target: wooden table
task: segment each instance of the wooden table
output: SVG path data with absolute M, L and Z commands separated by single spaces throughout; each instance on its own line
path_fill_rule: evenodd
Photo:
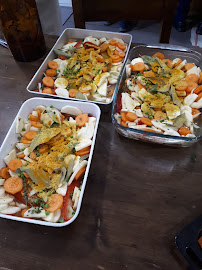
M 117 134 L 111 122 L 110 112 L 102 114 L 97 137 L 94 153 L 82 206 L 79 216 L 70 226 L 59 228 L 54 228 L 0 219 L 0 269 L 22 270 L 26 269 L 43 270 L 51 269 L 80 270 L 117 270 L 121 269 L 134 270 L 150 270 L 154 269 L 169 270 L 187 269 L 187 263 L 175 248 L 174 237 L 184 226 L 202 214 L 202 146 L 200 142 L 189 148 L 176 149 L 158 145 L 139 142 L 124 138 Z M 34 96 L 26 92 L 26 86 L 41 63 L 43 59 L 30 63 L 16 63 L 7 49 L 0 47 L 0 121 L 1 125 L 0 132 L 0 142 L 1 144 L 17 112 L 24 101 Z M 54 44 L 56 37 L 47 37 L 47 44 L 49 48 Z M 192 155 L 196 155 L 196 160 L 192 161 Z

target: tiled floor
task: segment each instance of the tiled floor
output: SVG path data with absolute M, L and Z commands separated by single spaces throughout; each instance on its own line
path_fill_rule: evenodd
M 133 37 L 133 42 L 142 43 L 148 43 L 150 44 L 159 42 L 161 27 L 161 22 L 157 21 L 138 21 L 137 25 L 131 31 L 127 32 L 130 33 Z M 191 30 L 185 31 L 187 32 L 178 32 L 173 26 L 170 39 L 170 44 L 175 45 L 180 45 L 186 47 L 191 47 L 192 45 L 190 41 L 191 34 Z M 63 21 L 62 31 L 66 28 L 74 28 L 74 21 L 72 8 L 68 7 L 61 7 L 62 23 Z M 109 26 L 105 26 L 103 22 L 87 22 L 86 25 L 86 29 L 102 30 L 105 31 L 119 32 L 119 24 L 117 23 L 113 24 Z

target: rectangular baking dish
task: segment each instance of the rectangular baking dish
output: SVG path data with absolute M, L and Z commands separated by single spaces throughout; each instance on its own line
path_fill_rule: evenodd
M 150 142 L 161 144 L 164 144 L 169 146 L 182 147 L 187 147 L 191 145 L 202 138 L 202 113 L 195 122 L 201 127 L 196 131 L 196 138 L 181 137 L 159 134 L 141 130 L 137 130 L 127 127 L 125 127 L 119 124 L 114 117 L 114 115 L 117 111 L 117 104 L 119 101 L 122 90 L 126 77 L 126 64 L 130 64 L 131 60 L 142 55 L 146 55 L 153 56 L 156 52 L 160 52 L 164 54 L 166 59 L 172 59 L 177 58 L 186 59 L 190 63 L 194 63 L 202 69 L 202 55 L 194 50 L 186 48 L 180 46 L 168 45 L 138 45 L 140 46 L 133 47 L 130 51 L 128 58 L 120 76 L 116 90 L 115 97 L 113 102 L 112 113 L 111 117 L 116 130 L 121 135 L 132 139 Z
M 78 204 L 75 214 L 69 221 L 62 223 L 54 223 L 38 220 L 23 218 L 4 214 L 0 214 L 0 217 L 14 220 L 42 225 L 56 227 L 62 227 L 68 225 L 74 221 L 77 217 L 79 213 L 86 183 L 91 162 L 93 154 L 93 151 L 95 143 L 97 130 L 100 117 L 100 108 L 96 104 L 80 102 L 76 101 L 74 102 L 65 100 L 53 99 L 35 98 L 31 98 L 24 102 L 19 111 L 8 132 L 1 146 L 0 151 L 1 156 L 0 163 L 0 168 L 5 166 L 3 159 L 13 148 L 19 134 L 16 134 L 15 132 L 17 117 L 19 116 L 24 119 L 28 117 L 28 116 L 36 106 L 41 105 L 48 106 L 52 106 L 60 110 L 63 106 L 69 105 L 74 106 L 80 109 L 84 113 L 90 114 L 96 118 L 96 124 L 90 152 L 87 165 L 86 170 L 84 177 Z
M 46 71 L 48 62 L 56 58 L 57 58 L 57 56 L 54 51 L 54 49 L 59 49 L 64 46 L 67 42 L 67 41 L 71 39 L 75 39 L 78 40 L 83 39 L 88 36 L 92 36 L 101 39 L 99 38 L 105 37 L 108 39 L 116 38 L 120 38 L 121 39 L 128 44 L 128 46 L 123 64 L 122 69 L 123 71 L 123 67 L 126 61 L 131 44 L 132 40 L 132 36 L 130 34 L 118 33 L 101 31 L 91 30 L 82 29 L 66 28 L 60 36 L 51 50 L 37 71 L 31 80 L 27 87 L 27 91 L 33 94 L 45 96 L 54 97 L 65 99 L 68 99 L 76 101 L 76 100 L 80 101 L 82 101 L 78 99 L 72 98 L 66 98 L 54 95 L 35 92 L 31 90 L 35 90 L 42 78 L 44 72 Z M 87 100 L 81 100 L 83 101 L 105 105 L 108 105 L 112 103 L 116 89 L 116 88 L 113 95 L 111 101 L 107 103 L 95 101 Z M 116 86 L 117 87 L 118 83 L 117 82 Z

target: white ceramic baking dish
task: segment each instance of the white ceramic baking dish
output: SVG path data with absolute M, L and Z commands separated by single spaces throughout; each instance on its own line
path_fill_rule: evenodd
M 1 146 L 0 151 L 0 168 L 5 166 L 3 159 L 13 148 L 15 143 L 17 142 L 17 137 L 20 135 L 15 132 L 17 117 L 19 116 L 24 119 L 28 117 L 28 116 L 36 106 L 41 105 L 48 106 L 52 106 L 60 110 L 63 106 L 69 105 L 74 106 L 80 109 L 83 113 L 90 114 L 96 118 L 96 122 L 95 129 L 92 141 L 91 150 L 89 155 L 88 162 L 85 173 L 82 186 L 77 208 L 73 217 L 69 221 L 62 223 L 53 223 L 39 220 L 23 218 L 10 215 L 0 214 L 0 217 L 4 218 L 18 221 L 31 223 L 48 226 L 57 227 L 62 227 L 68 225 L 74 221 L 77 217 L 79 213 L 83 196 L 92 158 L 98 126 L 99 121 L 100 117 L 100 108 L 95 104 L 84 102 L 73 101 L 65 100 L 53 99 L 35 98 L 31 98 L 24 102 L 19 111 L 8 132 Z

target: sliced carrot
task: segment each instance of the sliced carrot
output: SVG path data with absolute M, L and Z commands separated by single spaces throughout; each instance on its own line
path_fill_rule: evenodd
M 37 116 L 32 115 L 34 114 L 30 114 L 29 117 L 31 121 L 35 121 L 38 122 L 39 121 L 39 117 Z
M 195 94 L 199 94 L 202 90 L 202 85 L 201 85 L 197 87 L 194 91 Z
M 155 133 L 160 133 L 162 132 L 158 132 L 156 131 L 151 128 L 142 128 L 139 130 L 147 131 Z
M 123 121 L 121 121 L 121 125 L 125 127 L 128 127 L 128 124 Z
M 117 41 L 113 39 L 111 39 L 110 41 L 109 39 L 109 44 L 113 46 L 115 46 L 117 43 Z
M 83 156 L 89 154 L 90 152 L 91 147 L 89 146 L 87 147 L 86 147 L 80 150 L 75 152 L 76 155 L 79 156 Z
M 102 71 L 105 72 L 107 72 L 107 67 L 102 67 Z
M 75 98 L 78 91 L 77 89 L 69 89 L 69 97 L 74 98 Z
M 48 67 L 51 69 L 55 69 L 54 70 L 58 68 L 59 67 L 57 63 L 58 62 L 53 61 L 49 61 L 48 63 Z
M 23 159 L 25 156 L 24 152 L 20 153 L 17 153 L 17 157 L 21 159 Z
M 49 87 L 45 87 L 42 91 L 42 93 L 51 94 L 52 95 L 53 94 L 53 90 Z
M 194 82 L 189 82 L 187 85 L 187 87 L 186 92 L 190 93 L 191 91 L 196 89 L 198 86 L 198 84 Z
M 37 132 L 33 131 L 29 131 L 25 133 L 24 136 L 25 138 L 31 141 L 33 140 L 33 139 L 37 134 Z
M 46 75 L 50 77 L 52 77 L 56 76 L 57 72 L 55 69 L 47 69 L 46 71 Z
M 191 82 L 198 83 L 199 78 L 198 77 L 196 74 L 190 74 L 185 77 L 185 81 L 188 83 Z
M 119 51 L 118 54 L 121 58 L 124 58 L 125 56 L 125 52 L 121 51 Z
M 144 63 L 140 62 L 139 62 L 133 65 L 133 71 L 137 71 L 142 72 L 144 71 L 145 67 Z
M 45 86 L 52 88 L 54 85 L 54 80 L 50 77 L 47 76 L 43 78 L 42 81 Z
M 114 60 L 116 60 L 120 59 L 120 56 L 118 55 L 111 55 L 112 62 Z
M 114 55 L 119 55 L 119 52 L 121 52 L 115 49 L 114 51 Z
M 178 91 L 186 91 L 188 86 L 187 82 L 184 80 L 182 80 L 175 83 L 175 89 Z
M 88 123 L 88 115 L 83 113 L 84 114 L 81 114 L 77 115 L 75 119 L 79 127 L 83 127 L 86 123 L 87 121 Z
M 186 136 L 187 134 L 191 134 L 191 132 L 189 128 L 185 127 L 184 128 L 183 126 L 179 128 L 178 131 L 179 134 L 182 135 Z
M 10 176 L 9 171 L 8 173 L 8 168 L 6 167 L 2 167 L 4 168 L 1 168 L 0 172 L 0 176 L 4 179 L 8 179 Z
M 174 65 L 173 67 L 175 68 L 176 67 L 181 63 L 182 63 L 182 60 L 178 60 Z
M 11 160 L 8 164 L 8 168 L 13 172 L 17 171 L 15 170 L 22 166 L 22 161 L 19 159 L 15 159 Z
M 202 93 L 201 91 L 198 95 L 197 100 L 196 98 L 195 102 L 199 101 L 202 97 Z
M 85 173 L 86 169 L 86 167 L 82 167 L 77 173 L 75 176 L 75 179 L 76 181 L 82 178 Z
M 145 71 L 143 74 L 144 77 L 155 77 L 155 73 L 152 71 Z
M 37 157 L 35 152 L 31 152 L 30 154 L 30 158 L 34 160 L 36 160 Z
M 153 125 L 150 119 L 145 117 L 141 117 L 140 119 L 142 123 L 147 125 L 148 126 L 152 126 Z
M 162 60 L 168 67 L 172 67 L 172 62 L 173 64 L 172 60 L 168 59 L 162 59 Z
M 61 208 L 63 203 L 63 196 L 60 194 L 52 194 L 50 197 L 50 202 L 48 202 L 49 206 L 44 208 L 46 209 L 45 210 L 50 212 L 54 212 Z
M 104 63 L 105 62 L 104 58 L 100 55 L 96 57 L 96 60 L 99 62 Z
M 166 58 L 165 57 L 163 53 L 159 52 L 155 53 L 152 57 L 157 57 L 162 60 Z
M 30 121 L 31 125 L 32 126 L 33 126 L 40 129 L 43 127 L 43 126 L 44 125 L 39 122 L 34 121 Z
M 122 58 L 119 57 L 119 58 L 112 60 L 113 63 L 117 63 L 122 62 Z
M 19 192 L 23 189 L 23 182 L 21 178 L 14 176 L 15 177 L 11 177 L 7 179 L 4 183 L 4 185 L 5 191 L 11 194 L 15 194 Z
M 129 113 L 126 113 L 126 118 L 128 121 L 133 122 L 138 118 L 136 114 L 131 112 L 127 112 Z
M 126 45 L 122 43 L 119 42 L 118 41 L 117 46 L 120 50 L 125 51 L 126 47 Z
M 189 63 L 185 64 L 184 68 L 185 70 L 186 71 L 194 67 L 194 64 L 192 63 Z
M 198 109 L 194 108 L 192 108 L 192 114 L 193 116 L 200 113 L 200 111 Z M 198 116 L 193 119 L 197 119 L 199 116 L 198 114 Z
M 24 216 L 25 212 L 29 209 L 24 209 L 22 210 L 21 211 L 21 215 L 23 218 L 27 218 L 30 219 L 32 217 L 26 217 Z
M 200 72 L 199 75 L 199 82 L 197 83 L 202 84 L 202 72 Z
M 41 154 L 42 154 L 48 151 L 49 149 L 48 145 L 44 144 L 39 148 L 38 152 Z
M 23 136 L 21 139 L 21 142 L 24 144 L 31 144 L 31 141 L 29 140 Z M 36 121 L 36 123 L 37 123 L 37 122 Z
M 104 43 L 100 45 L 100 52 L 102 53 L 106 51 L 107 51 L 108 47 L 108 44 L 106 43 Z
M 39 109 L 38 109 L 33 110 L 36 111 L 38 115 L 39 119 L 41 115 L 41 113 Z
M 128 121 L 126 117 L 127 112 L 121 112 L 121 119 L 123 122 L 127 122 Z

